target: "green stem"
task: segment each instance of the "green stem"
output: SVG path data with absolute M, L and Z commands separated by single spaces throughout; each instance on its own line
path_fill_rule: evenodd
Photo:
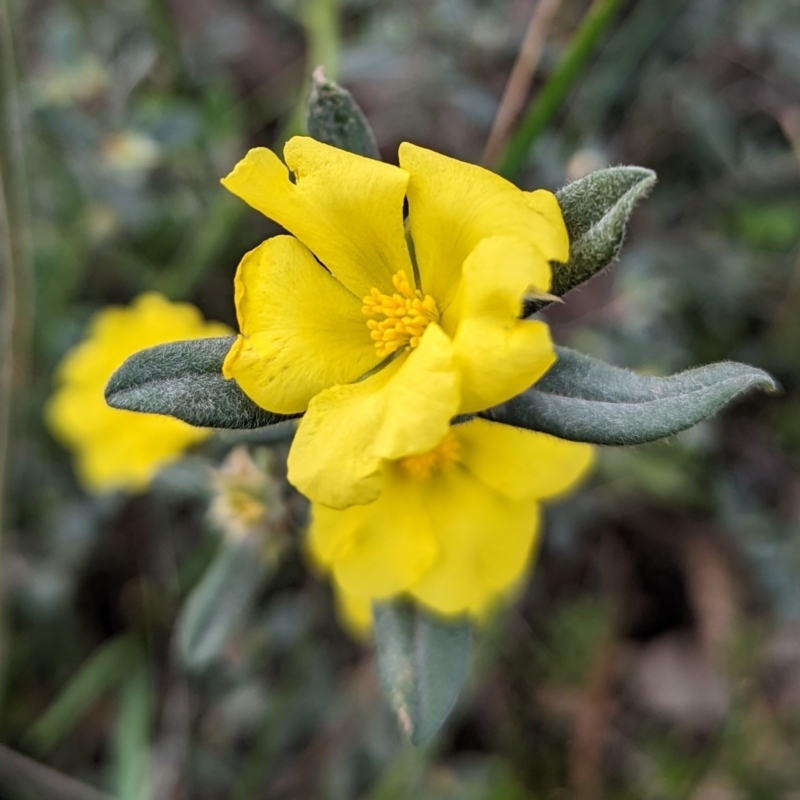
M 276 145 L 280 146 L 293 135 L 304 133 L 304 123 L 311 85 L 308 79 L 314 69 L 320 66 L 324 67 L 326 77 L 334 82 L 338 75 L 339 51 L 339 0 L 305 0 L 301 21 L 305 29 L 307 43 L 303 89 L 286 124 L 281 131 Z
M 145 661 L 139 654 L 139 663 L 134 663 L 132 672 L 121 687 L 118 713 L 114 738 L 113 765 L 115 790 L 114 795 L 118 800 L 144 800 L 151 797 L 150 774 L 150 740 L 152 696 L 152 689 L 149 671 Z
M 154 36 L 160 46 L 161 56 L 169 65 L 175 78 L 183 77 L 183 64 L 181 54 L 181 43 L 179 34 L 176 28 L 175 21 L 167 0 L 147 0 L 148 21 Z
M 497 167 L 497 172 L 512 180 L 524 165 L 532 146 L 544 131 L 574 85 L 600 37 L 609 25 L 620 4 L 620 0 L 594 0 L 577 31 L 570 42 L 566 53 L 537 96 L 530 106 L 518 128 L 512 137 Z
M 24 155 L 22 127 L 17 91 L 17 80 L 10 0 L 0 0 L 0 243 L 0 538 L 8 522 L 9 468 L 11 461 L 11 437 L 15 400 L 26 380 L 33 314 L 33 278 L 30 260 L 30 229 L 27 186 L 24 171 Z M 0 607 L 0 687 L 3 679 L 6 646 L 3 613 Z
M 245 211 L 245 205 L 225 192 L 217 191 L 199 223 L 190 230 L 183 240 L 176 255 L 168 267 L 152 281 L 153 288 L 173 299 L 184 299 L 189 295 L 208 269 L 220 255 L 230 239 L 232 233 Z
M 338 80 L 339 52 L 338 9 L 338 0 L 307 0 L 304 22 L 308 38 L 307 72 L 322 65 L 329 80 L 334 81 Z
M 11 429 L 15 363 L 14 354 L 14 336 L 16 317 L 16 285 L 13 252 L 11 244 L 11 226 L 6 202 L 3 170 L 0 167 L 0 280 L 0 292 L 2 296 L 0 314 L 0 554 L 2 551 L 4 530 L 7 516 L 6 501 L 9 494 L 7 484 L 7 476 L 10 459 L 10 433 Z M 0 687 L 2 687 L 6 650 L 5 616 L 0 606 Z M 0 584 L 0 598 L 4 587 Z

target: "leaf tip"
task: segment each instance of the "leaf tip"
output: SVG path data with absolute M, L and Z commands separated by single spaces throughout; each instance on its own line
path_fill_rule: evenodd
M 120 394 L 125 387 L 124 374 L 124 368 L 127 360 L 111 375 L 105 386 L 104 395 L 106 403 L 113 408 L 120 408 L 124 409 L 124 406 L 119 405 L 119 400 Z
M 648 196 L 658 182 L 658 177 L 656 172 L 650 168 L 642 167 L 630 167 L 631 171 L 638 174 L 640 176 L 634 192 L 636 201 L 643 199 Z
M 784 391 L 782 385 L 772 376 L 768 372 L 763 372 L 754 382 L 751 388 L 759 389 L 769 395 L 782 395 Z
M 311 89 L 305 109 L 305 129 L 308 135 L 321 142 L 363 156 L 380 160 L 380 154 L 374 134 L 365 116 L 349 91 L 334 81 L 328 78 L 322 66 L 317 66 L 313 71 L 311 77 Z

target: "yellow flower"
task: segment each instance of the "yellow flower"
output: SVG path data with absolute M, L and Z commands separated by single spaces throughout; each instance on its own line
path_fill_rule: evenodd
M 236 275 L 235 298 L 241 333 L 225 360 L 223 372 L 263 409 L 285 414 L 305 412 L 289 457 L 289 480 L 313 500 L 337 508 L 373 501 L 381 490 L 381 462 L 429 451 L 445 436 L 452 416 L 481 410 L 507 400 L 535 383 L 556 360 L 546 324 L 519 319 L 523 298 L 548 292 L 551 280 L 550 261 L 566 261 L 570 245 L 556 197 L 546 191 L 524 192 L 495 174 L 406 143 L 400 146 L 400 168 L 357 156 L 300 136 L 289 141 L 283 152 L 288 168 L 269 149 L 252 149 L 222 184 L 293 234 L 274 237 L 244 256 Z M 407 200 L 408 218 L 404 227 L 403 208 Z
M 354 629 L 363 629 L 368 622 L 370 602 L 406 595 L 441 615 L 469 614 L 479 618 L 515 586 L 527 567 L 538 539 L 539 501 L 563 493 L 585 473 L 593 461 L 592 447 L 479 419 L 452 427 L 438 446 L 428 452 L 385 463 L 380 475 L 383 490 L 374 502 L 338 510 L 314 503 L 308 546 L 315 562 L 333 574 L 342 615 Z
M 108 379 L 127 357 L 142 349 L 170 341 L 226 335 L 230 333 L 228 327 L 220 323 L 204 321 L 198 310 L 188 303 L 172 303 L 155 292 L 140 295 L 129 308 L 111 307 L 101 310 L 91 319 L 87 337 L 64 357 L 57 370 L 55 380 L 57 387 L 46 408 L 46 421 L 54 436 L 74 451 L 78 476 L 87 489 L 98 493 L 117 489 L 142 490 L 161 467 L 174 460 L 188 447 L 207 438 L 212 431 L 194 427 L 170 417 L 112 409 L 105 403 L 104 390 Z

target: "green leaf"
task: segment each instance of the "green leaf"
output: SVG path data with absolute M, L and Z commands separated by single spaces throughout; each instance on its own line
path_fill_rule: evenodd
M 579 27 L 568 43 L 560 60 L 542 88 L 538 91 L 511 138 L 497 168 L 498 173 L 509 179 L 513 179 L 526 163 L 532 147 L 545 130 L 556 113 L 565 106 L 565 102 L 582 73 L 599 40 L 612 21 L 620 5 L 620 0 L 593 0 L 582 19 Z
M 138 648 L 129 637 L 119 637 L 108 642 L 96 650 L 71 679 L 52 703 L 26 734 L 27 743 L 38 753 L 46 753 L 70 732 L 80 718 L 99 698 L 102 694 L 122 683 L 136 666 L 140 657 Z
M 119 706 L 114 735 L 113 748 L 114 797 L 118 800 L 151 800 L 150 742 L 151 710 L 154 700 L 148 668 L 140 655 L 136 667 L 121 687 Z
M 686 371 L 669 377 L 644 376 L 609 364 L 565 348 L 557 348 L 558 361 L 542 380 L 530 389 L 510 401 L 480 414 L 486 419 L 554 435 L 560 438 L 603 445 L 630 445 L 651 442 L 680 432 L 711 416 L 732 400 L 753 389 L 775 392 L 780 388 L 769 374 L 757 368 L 734 362 L 722 362 Z
M 319 141 L 356 154 L 380 160 L 380 155 L 374 135 L 364 115 L 349 92 L 334 82 L 326 78 L 323 70 L 320 66 L 313 72 L 311 91 L 306 112 L 306 129 L 309 135 Z
M 469 621 L 465 618 L 448 621 L 430 615 L 417 606 L 407 602 L 375 604 L 373 608 L 374 630 L 378 667 L 383 690 L 397 717 L 404 732 L 415 746 L 423 743 L 437 732 L 454 706 L 465 679 L 471 639 Z
M 222 362 L 236 337 L 229 336 L 173 342 L 142 350 L 129 357 L 112 376 L 106 388 L 105 397 L 110 406 L 120 409 L 171 416 L 200 427 L 235 429 L 251 429 L 269 425 L 291 418 L 263 410 L 247 397 L 233 380 L 226 380 L 222 374 Z
M 183 663 L 191 670 L 202 671 L 217 659 L 246 613 L 267 574 L 267 564 L 260 552 L 260 544 L 253 536 L 238 540 L 224 540 L 213 562 L 187 600 L 176 622 L 178 652 Z
M 570 258 L 566 264 L 554 264 L 551 293 L 560 297 L 587 280 L 612 263 L 621 249 L 628 221 L 635 205 L 649 193 L 656 181 L 656 174 L 648 169 L 632 166 L 621 166 L 596 171 L 564 187 L 556 193 L 564 218 L 570 241 Z M 525 315 L 529 315 L 549 303 L 540 300 L 526 303 Z

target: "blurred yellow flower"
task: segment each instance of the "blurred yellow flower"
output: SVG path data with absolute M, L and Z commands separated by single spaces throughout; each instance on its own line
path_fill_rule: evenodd
M 88 490 L 104 493 L 115 489 L 142 490 L 160 468 L 179 457 L 186 448 L 208 437 L 212 431 L 193 427 L 170 417 L 112 409 L 105 403 L 104 390 L 108 379 L 127 357 L 142 349 L 170 341 L 228 335 L 231 331 L 221 323 L 205 321 L 195 307 L 186 303 L 173 303 L 157 293 L 147 293 L 138 297 L 129 308 L 110 307 L 97 312 L 90 322 L 87 337 L 64 357 L 57 370 L 55 378 L 56 388 L 46 407 L 46 421 L 54 436 L 75 453 L 77 475 Z
M 432 450 L 443 438 L 454 415 L 485 409 L 511 398 L 537 381 L 556 360 L 545 323 L 519 319 L 524 297 L 548 292 L 551 281 L 550 261 L 567 261 L 570 244 L 556 197 L 547 191 L 524 192 L 493 173 L 406 143 L 400 146 L 400 168 L 359 156 L 298 136 L 287 143 L 284 152 L 287 168 L 273 152 L 262 148 L 251 150 L 222 184 L 293 234 L 271 238 L 243 257 L 235 280 L 235 297 L 241 333 L 224 362 L 224 377 L 235 379 L 249 397 L 268 411 L 289 414 L 305 411 L 289 457 L 289 480 L 311 499 L 336 508 L 373 501 L 382 489 L 381 463 Z
M 405 596 L 442 615 L 469 614 L 478 618 L 514 588 L 527 567 L 539 536 L 539 501 L 565 492 L 584 475 L 593 462 L 593 447 L 478 419 L 452 427 L 444 438 L 432 451 L 385 463 L 380 475 L 382 490 L 376 501 L 340 510 L 313 504 L 308 548 L 314 561 L 334 576 L 341 613 L 353 628 L 363 630 L 370 620 L 369 611 L 372 601 Z

